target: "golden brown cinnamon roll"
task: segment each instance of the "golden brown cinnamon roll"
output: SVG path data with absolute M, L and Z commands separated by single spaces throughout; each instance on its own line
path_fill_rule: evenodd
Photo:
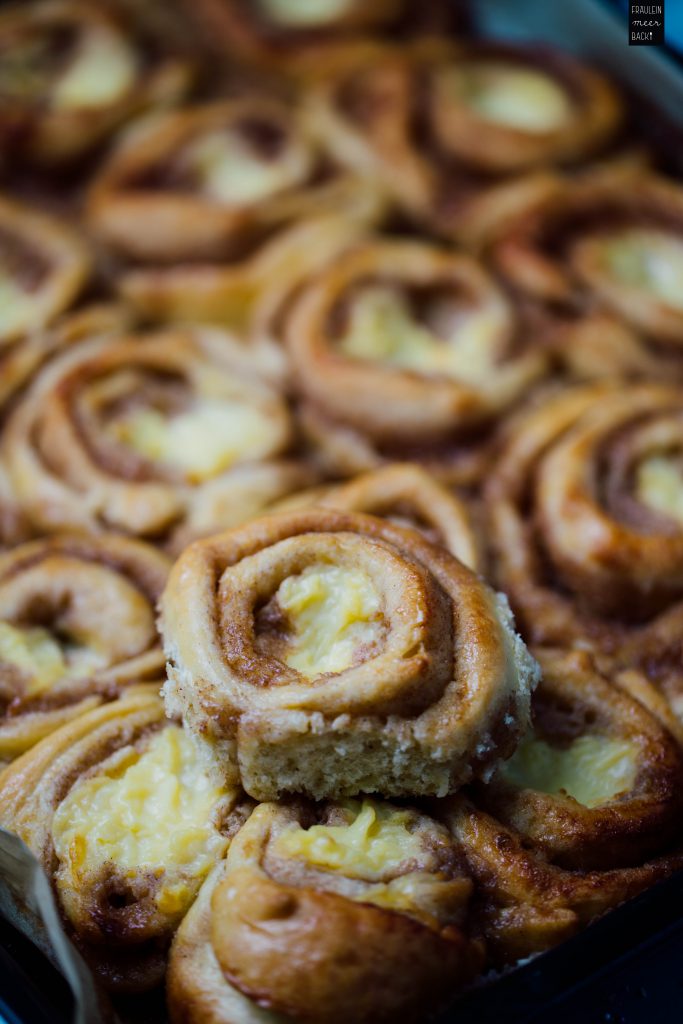
M 89 198 L 89 223 L 104 241 L 136 260 L 166 264 L 203 259 L 244 260 L 265 238 L 292 222 L 328 211 L 342 211 L 356 202 L 365 203 L 357 177 L 345 171 L 340 172 L 322 152 L 295 109 L 271 98 L 251 96 L 210 103 L 159 116 L 129 134 L 95 179 Z
M 564 55 L 516 47 L 483 45 L 460 47 L 432 40 L 401 48 L 360 46 L 327 69 L 323 68 L 307 102 L 310 122 L 337 161 L 380 180 L 409 214 L 436 231 L 470 245 L 478 245 L 544 195 L 554 193 L 558 183 L 548 171 L 555 164 L 584 159 L 610 140 L 620 120 L 621 108 L 617 94 L 601 76 Z
M 547 651 L 539 654 L 544 675 L 532 699 L 532 726 L 511 758 L 500 767 L 488 786 L 478 785 L 473 802 L 457 797 L 446 809 L 445 817 L 464 854 L 477 892 L 475 914 L 494 965 L 513 961 L 556 945 L 601 914 L 682 867 L 681 778 L 683 755 L 671 735 L 639 704 L 598 674 L 586 652 Z
M 494 965 L 514 961 L 558 944 L 599 915 L 683 867 L 680 781 L 683 764 L 680 748 L 649 712 L 597 674 L 586 652 L 545 652 L 541 656 L 544 676 L 533 698 L 533 726 L 511 759 L 499 768 L 490 785 L 477 787 L 474 803 L 459 796 L 440 808 L 463 852 L 477 892 L 475 915 Z
M 3 371 L 0 389 L 5 385 L 4 359 L 13 357 L 11 346 L 26 336 L 49 325 L 56 317 L 70 306 L 82 288 L 90 271 L 90 259 L 84 244 L 70 228 L 53 218 L 7 198 L 0 197 L 0 358 Z
M 150 106 L 179 99 L 191 83 L 188 61 L 155 53 L 151 43 L 135 39 L 100 5 L 96 6 L 76 0 L 47 0 L 37 3 L 8 5 L 0 15 L 0 135 L 7 157 L 21 155 L 41 163 L 53 164 L 76 158 L 101 141 L 129 117 Z
M 155 625 L 155 607 L 166 580 L 170 564 L 162 554 L 140 542 L 104 535 L 97 538 L 59 537 L 26 543 L 0 555 L 0 762 L 13 759 L 57 727 L 118 693 L 124 685 L 161 674 L 163 658 Z
M 441 147 L 467 165 L 484 172 L 507 174 L 551 163 L 577 162 L 590 156 L 611 138 L 619 124 L 622 112 L 621 102 L 615 88 L 600 74 L 566 54 L 548 50 L 485 42 L 466 46 L 451 62 L 434 69 L 429 99 L 433 131 Z
M 683 806 L 683 754 L 674 739 L 652 715 L 619 688 L 596 672 L 590 655 L 579 650 L 571 653 L 536 649 L 544 675 L 532 698 L 532 725 L 510 759 L 503 763 L 489 783 L 477 789 L 477 803 L 554 863 L 573 870 L 604 869 L 636 864 L 668 847 L 682 832 L 681 813 Z
M 475 529 L 472 512 L 464 500 L 442 484 L 419 466 L 406 463 L 391 465 L 363 474 L 348 482 L 337 485 L 320 486 L 299 492 L 280 500 L 273 506 L 272 511 L 281 511 L 316 506 L 338 508 L 348 511 L 367 513 L 417 530 L 432 543 L 445 548 L 472 570 L 482 571 L 483 561 L 480 539 Z
M 444 827 L 417 811 L 371 800 L 335 804 L 263 804 L 255 809 L 232 843 L 227 858 L 208 879 L 175 938 L 169 966 L 169 1008 L 172 1021 L 190 1024 L 302 1020 L 331 1024 L 352 1021 L 419 1021 L 471 978 L 482 963 L 481 945 L 466 934 L 471 883 L 462 870 L 461 858 Z
M 680 636 L 683 611 L 683 514 L 681 510 L 681 423 L 683 396 L 679 389 L 653 385 L 616 388 L 600 385 L 570 390 L 551 398 L 513 425 L 486 489 L 496 582 L 507 592 L 523 633 L 532 643 L 591 649 L 605 667 L 640 668 L 664 692 L 679 715 L 683 712 L 683 665 Z
M 525 726 L 538 668 L 515 633 L 506 602 L 447 552 L 431 545 L 418 533 L 369 516 L 321 508 L 270 516 L 189 546 L 177 562 L 162 600 L 162 629 L 169 666 L 165 694 L 169 714 L 180 715 L 223 775 L 242 784 L 256 799 L 271 799 L 283 792 L 305 792 L 317 798 L 375 791 L 386 795 L 445 794 L 472 777 L 488 776 L 499 758 L 509 756 Z
M 583 377 L 628 376 L 656 376 L 666 379 L 683 374 L 683 190 L 677 184 L 640 171 L 615 171 L 586 176 L 585 180 L 569 183 L 503 233 L 494 248 L 495 262 L 524 301 L 532 307 L 543 322 L 555 330 L 557 352 L 568 367 Z
M 104 986 L 116 991 L 141 992 L 162 980 L 170 940 L 209 871 L 224 855 L 232 831 L 240 824 L 239 793 L 211 782 L 198 761 L 192 744 L 180 726 L 166 719 L 156 686 L 134 687 L 120 699 L 82 715 L 47 738 L 0 774 L 0 825 L 18 834 L 39 858 L 54 888 L 69 933 Z
M 294 465 L 290 474 L 278 464 L 292 443 L 292 427 L 286 403 L 254 373 L 251 362 L 229 336 L 217 330 L 191 328 L 141 336 L 125 335 L 90 341 L 57 358 L 40 373 L 11 416 L 3 437 L 3 457 L 18 500 L 38 527 L 51 533 L 67 528 L 93 532 L 108 528 L 145 536 L 168 537 L 175 527 L 194 523 L 200 531 L 211 529 L 213 507 L 220 525 L 226 503 L 244 493 L 244 477 L 234 472 L 258 464 L 275 465 L 274 481 L 268 496 L 272 499 L 303 482 Z
M 469 257 L 443 250 L 425 242 L 380 240 L 357 247 L 322 272 L 302 293 L 287 317 L 284 330 L 296 385 L 302 396 L 301 421 L 324 467 L 339 475 L 350 475 L 400 457 L 423 463 L 438 475 L 459 482 L 468 482 L 479 473 L 484 453 L 480 435 L 496 417 L 512 406 L 545 371 L 548 363 L 540 349 L 525 348 L 512 307 L 487 273 Z
M 533 848 L 525 838 L 464 798 L 455 796 L 448 811 L 442 810 L 442 815 L 466 856 L 467 868 L 474 881 L 477 894 L 475 919 L 485 938 L 491 964 L 499 966 L 523 959 L 559 944 L 596 918 L 683 867 L 683 854 L 678 850 L 632 866 L 597 870 L 573 870 L 561 867 Z

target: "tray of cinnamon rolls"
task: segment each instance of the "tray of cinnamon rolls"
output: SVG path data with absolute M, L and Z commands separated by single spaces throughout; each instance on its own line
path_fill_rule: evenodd
M 680 141 L 600 59 L 601 35 L 587 53 L 566 29 L 566 48 L 491 33 L 491 3 L 322 0 L 33 1 L 0 5 L 0 869 L 0 909 L 36 953 L 22 953 L 23 977 L 40 978 L 42 949 L 66 975 L 81 1024 L 371 1024 L 452 1020 L 505 983 L 548 964 L 680 881 L 683 867 L 683 185 Z

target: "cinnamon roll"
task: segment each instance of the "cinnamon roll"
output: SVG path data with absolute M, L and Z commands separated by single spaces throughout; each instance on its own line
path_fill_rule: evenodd
M 275 68 L 301 74 L 315 74 L 335 56 L 337 48 L 372 37 L 413 37 L 417 33 L 443 31 L 458 24 L 457 5 L 438 0 L 427 0 L 418 6 L 403 0 L 377 0 L 369 5 L 359 0 L 318 0 L 314 3 L 287 0 L 200 0 L 188 4 L 191 13 L 204 26 L 208 45 L 266 66 L 269 71 Z
M 163 658 L 155 625 L 155 605 L 164 586 L 170 563 L 160 552 L 137 541 L 104 535 L 97 538 L 60 537 L 31 541 L 0 554 L 0 763 L 16 757 L 54 729 L 116 694 L 127 684 L 161 674 Z
M 603 870 L 571 871 L 549 861 L 532 849 L 521 836 L 463 797 L 455 797 L 446 818 L 456 840 L 466 852 L 468 870 L 473 877 L 478 894 L 476 921 L 485 938 L 491 965 L 498 967 L 516 962 L 560 944 L 599 916 L 683 868 L 683 855 L 676 851 L 633 866 Z
M 163 596 L 161 626 L 169 666 L 165 697 L 168 714 L 181 716 L 218 771 L 230 781 L 239 780 L 255 799 L 271 799 L 284 792 L 304 792 L 316 798 L 372 792 L 388 795 L 446 794 L 473 777 L 487 776 L 500 758 L 510 756 L 525 725 L 538 668 L 515 632 L 506 602 L 447 552 L 431 545 L 418 533 L 369 516 L 321 508 L 270 516 L 189 546 L 176 563 Z
M 77 158 L 107 137 L 126 119 L 152 105 L 178 100 L 190 85 L 191 69 L 187 59 L 162 55 L 151 41 L 134 39 L 108 10 L 77 0 L 46 0 L 36 3 L 7 5 L 0 15 L 0 135 L 5 157 L 20 155 L 42 164 L 54 164 Z
M 457 842 L 461 845 L 477 894 L 475 917 L 494 965 L 515 961 L 558 944 L 595 918 L 683 866 L 680 783 L 683 760 L 680 747 L 647 711 L 596 673 L 586 652 L 544 652 L 541 658 L 544 676 L 532 700 L 533 725 L 510 760 L 500 767 L 489 786 L 479 786 L 473 799 L 459 797 L 441 807 Z
M 337 485 L 320 486 L 295 493 L 279 501 L 272 507 L 272 511 L 284 511 L 312 506 L 339 508 L 348 511 L 366 513 L 386 519 L 399 525 L 413 528 L 425 536 L 430 542 L 443 547 L 474 571 L 481 571 L 483 566 L 482 545 L 474 524 L 473 514 L 465 500 L 443 485 L 419 466 L 406 463 L 390 465 L 361 475 L 350 481 Z
M 683 610 L 683 522 L 681 510 L 681 422 L 683 395 L 676 387 L 649 385 L 620 388 L 599 385 L 566 391 L 547 400 L 512 426 L 485 490 L 496 581 L 508 594 L 524 636 L 533 643 L 590 649 L 606 669 L 640 669 L 668 698 L 677 714 L 683 714 L 683 662 L 680 639 Z
M 667 848 L 681 833 L 683 754 L 672 736 L 646 709 L 595 670 L 591 656 L 584 651 L 566 652 L 535 649 L 544 674 L 532 698 L 532 724 L 511 758 L 502 764 L 488 785 L 478 787 L 476 802 L 550 860 L 572 870 L 607 869 L 635 864 Z
M 286 402 L 255 374 L 252 364 L 228 335 L 214 329 L 186 329 L 139 336 L 127 335 L 92 340 L 53 360 L 40 374 L 12 414 L 5 429 L 1 453 L 18 500 L 36 526 L 44 531 L 113 529 L 132 534 L 169 539 L 174 529 L 194 520 L 198 530 L 209 530 L 215 513 L 219 525 L 229 499 L 244 494 L 244 470 L 259 464 L 275 466 L 271 498 L 286 492 L 288 478 L 294 488 L 302 482 L 294 464 L 288 477 L 286 465 L 278 467 L 294 438 Z
M 68 932 L 104 986 L 116 992 L 141 992 L 158 984 L 163 979 L 170 940 L 210 870 L 225 854 L 232 833 L 242 820 L 239 793 L 210 781 L 197 759 L 192 743 L 178 725 L 167 720 L 155 686 L 134 687 L 118 700 L 84 714 L 52 734 L 0 774 L 0 825 L 20 835 L 42 864 L 54 888 Z
M 434 70 L 429 99 L 429 115 L 435 136 L 443 150 L 477 170 L 497 174 L 509 174 L 541 165 L 583 161 L 606 144 L 615 133 L 622 116 L 622 105 L 618 92 L 605 77 L 563 52 L 482 41 L 464 47 L 456 58 Z
M 460 47 L 432 40 L 407 47 L 359 47 L 327 70 L 323 68 L 307 102 L 310 122 L 337 161 L 380 180 L 409 214 L 431 229 L 470 245 L 479 245 L 543 196 L 554 193 L 558 183 L 549 170 L 556 164 L 585 159 L 612 139 L 622 116 L 618 94 L 602 76 L 563 54 L 509 45 L 478 44 Z
M 90 272 L 90 258 L 82 241 L 66 224 L 6 197 L 0 197 L 0 362 L 2 368 L 6 358 L 17 358 L 12 346 L 28 335 L 47 326 L 61 313 L 69 307 L 81 290 Z M 6 377 L 4 371 L 0 389 L 4 386 Z
M 511 407 L 546 372 L 547 360 L 540 347 L 526 347 L 510 303 L 485 271 L 468 256 L 443 250 L 427 242 L 378 240 L 357 247 L 326 269 L 300 294 L 285 321 L 284 332 L 296 384 L 302 398 L 301 423 L 324 468 L 338 475 L 350 475 L 402 457 L 422 463 L 437 475 L 456 482 L 469 482 L 480 474 L 486 455 L 485 432 L 495 418 Z
M 548 201 L 540 203 L 497 240 L 493 251 L 495 262 L 522 300 L 530 306 L 547 329 L 555 331 L 555 347 L 562 362 L 581 377 L 627 376 L 681 378 L 683 370 L 683 189 L 676 184 L 643 171 L 618 171 L 590 174 L 583 180 L 568 183 Z
M 136 260 L 167 265 L 190 260 L 241 261 L 268 237 L 292 222 L 328 211 L 341 211 L 367 201 L 360 191 L 366 188 L 353 174 L 338 170 L 324 154 L 295 109 L 277 100 L 255 95 L 200 105 L 160 116 L 131 132 L 94 179 L 88 203 L 89 221 L 94 231 L 108 244 Z
M 177 933 L 170 957 L 168 991 L 171 1021 L 189 1024 L 304 1020 L 329 1023 L 420 1020 L 472 977 L 483 961 L 481 944 L 468 935 L 467 922 L 471 883 L 463 871 L 459 854 L 444 828 L 418 811 L 371 800 L 312 806 L 303 803 L 259 805 L 232 842 L 226 861 L 213 871 Z

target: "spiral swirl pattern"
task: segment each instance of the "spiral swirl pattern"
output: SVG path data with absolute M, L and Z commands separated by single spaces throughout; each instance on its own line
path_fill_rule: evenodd
M 641 667 L 669 698 L 675 711 L 681 712 L 680 624 L 683 546 L 678 498 L 680 491 L 681 394 L 677 388 L 650 386 L 617 389 L 608 386 L 570 390 L 545 402 L 511 428 L 496 471 L 491 475 L 486 494 L 499 583 L 509 595 L 523 632 L 533 643 L 590 648 L 607 667 Z
M 140 542 L 104 535 L 92 539 L 64 537 L 28 542 L 0 555 L 0 761 L 12 759 L 63 723 L 117 694 L 123 686 L 159 675 L 164 663 L 155 626 L 155 606 L 166 580 L 170 563 L 162 554 Z
M 510 230 L 503 230 L 492 251 L 498 267 L 548 331 L 554 331 L 556 353 L 568 368 L 583 377 L 652 377 L 668 381 L 681 376 L 681 350 L 683 331 L 683 191 L 679 185 L 640 170 L 614 168 L 589 175 L 584 181 L 565 185 L 526 214 Z
M 524 347 L 513 310 L 486 272 L 468 257 L 422 243 L 378 240 L 356 248 L 326 270 L 300 295 L 285 324 L 285 334 L 297 386 L 303 397 L 302 421 L 326 468 L 345 475 L 378 464 L 398 451 L 448 479 L 463 480 L 475 474 L 484 456 L 480 433 L 545 373 L 547 362 L 541 350 Z
M 272 498 L 300 481 L 294 465 L 290 474 L 278 457 L 292 445 L 293 429 L 285 401 L 255 374 L 251 359 L 225 333 L 207 329 L 187 329 L 142 336 L 116 336 L 90 341 L 57 358 L 40 374 L 12 416 L 4 435 L 4 458 L 18 501 L 38 527 L 49 532 L 72 529 L 96 532 L 109 528 L 132 534 L 164 538 L 181 525 L 202 533 L 220 525 L 225 501 L 247 494 L 243 473 L 249 466 L 273 463 Z
M 181 98 L 190 85 L 192 74 L 190 63 L 184 57 L 165 55 L 147 40 L 134 38 L 110 12 L 76 0 L 54 0 L 27 8 L 21 4 L 6 8 L 0 16 L 0 140 L 11 144 L 12 153 L 49 166 L 73 161 L 91 150 L 130 117 L 157 104 L 168 104 Z

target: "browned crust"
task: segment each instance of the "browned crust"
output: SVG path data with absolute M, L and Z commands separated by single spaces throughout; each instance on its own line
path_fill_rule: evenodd
M 608 80 L 567 56 L 535 47 L 470 44 L 458 45 L 443 39 L 431 39 L 403 47 L 352 45 L 320 72 L 310 96 L 311 120 L 337 159 L 383 182 L 407 212 L 435 232 L 476 248 L 557 190 L 557 181 L 551 171 L 556 164 L 584 160 L 610 141 L 621 119 L 621 101 Z M 440 78 L 448 69 L 497 57 L 513 64 L 530 65 L 548 73 L 573 97 L 574 113 L 564 131 L 535 134 L 481 120 L 446 89 L 440 88 Z
M 571 871 L 550 863 L 534 848 L 528 848 L 522 837 L 464 799 L 457 798 L 449 805 L 444 805 L 444 817 L 465 854 L 469 870 L 475 882 L 477 895 L 474 913 L 484 934 L 493 964 L 511 963 L 559 944 L 595 918 L 677 871 L 683 866 L 683 854 L 678 850 L 637 866 L 596 871 Z
M 434 873 L 433 886 L 451 892 L 447 880 L 455 871 L 454 885 L 459 885 L 457 924 L 452 906 L 444 902 L 433 908 L 434 916 L 422 922 L 410 913 L 387 910 L 348 896 L 348 887 L 361 890 L 365 883 L 337 872 L 314 872 L 318 883 L 305 880 L 310 867 L 285 860 L 270 862 L 266 853 L 285 826 L 325 812 L 325 806 L 266 805 L 261 805 L 233 842 L 227 862 L 210 877 L 178 932 L 171 955 L 169 975 L 169 1006 L 173 1020 L 196 1024 L 246 1024 L 256 1012 L 268 1011 L 268 1020 L 298 1018 L 314 1021 L 417 1021 L 470 979 L 481 963 L 481 945 L 467 936 L 466 913 L 469 885 L 456 866 L 450 874 Z M 416 815 L 414 825 L 427 835 L 442 843 L 441 828 L 424 815 Z
M 46 328 L 71 305 L 83 287 L 91 271 L 91 256 L 82 239 L 65 223 L 7 197 L 0 196 L 0 266 L 2 272 L 14 280 L 31 299 L 31 308 L 25 324 L 0 330 L 0 367 L 3 371 L 0 386 L 0 403 L 7 398 L 13 385 L 17 362 L 21 371 L 28 358 L 21 350 L 9 348 L 9 358 L 5 349 L 37 331 Z
M 358 476 L 347 483 L 318 487 L 296 493 L 276 503 L 271 511 L 280 511 L 311 506 L 331 507 L 374 515 L 418 530 L 432 543 L 444 547 L 471 569 L 481 572 L 483 567 L 482 543 L 475 527 L 473 509 L 465 499 L 441 483 L 418 465 L 407 463 L 396 463 Z
M 366 186 L 354 175 L 337 167 L 324 155 L 297 108 L 272 98 L 256 95 L 212 102 L 161 115 L 117 147 L 91 184 L 86 211 L 92 228 L 109 246 L 139 261 L 168 265 L 190 261 L 214 260 L 229 264 L 243 264 L 273 233 L 297 220 L 354 207 L 366 201 L 362 194 Z M 295 146 L 306 162 L 297 178 L 268 197 L 229 203 L 213 197 L 191 180 L 183 181 L 182 153 L 193 140 L 228 127 L 243 135 L 264 157 L 276 164 L 284 148 Z M 140 217 L 145 219 L 146 232 L 139 232 Z
M 0 775 L 1 821 L 3 826 L 19 835 L 39 859 L 51 878 L 56 867 L 51 832 L 54 812 L 76 780 L 118 749 L 139 740 L 164 722 L 163 708 L 156 685 L 131 689 L 125 697 L 81 716 L 59 729 L 17 760 Z M 70 902 L 67 930 L 106 987 L 123 991 L 140 991 L 152 987 L 162 979 L 165 963 L 164 947 L 168 946 L 173 929 L 156 914 L 149 884 L 139 878 L 136 898 L 126 900 L 123 908 L 117 911 L 109 905 L 108 894 L 112 889 L 102 878 L 102 884 L 92 889 L 85 885 Z
M 469 977 L 476 957 L 463 934 L 453 925 L 437 933 L 407 916 L 349 900 L 336 894 L 283 885 L 246 872 L 242 875 L 234 874 L 215 890 L 212 902 L 213 917 L 212 944 L 226 979 L 259 1006 L 297 1017 L 304 1011 L 307 1019 L 324 1020 L 337 1024 L 353 1019 L 360 1022 L 422 1019 L 426 1005 L 437 1005 Z

